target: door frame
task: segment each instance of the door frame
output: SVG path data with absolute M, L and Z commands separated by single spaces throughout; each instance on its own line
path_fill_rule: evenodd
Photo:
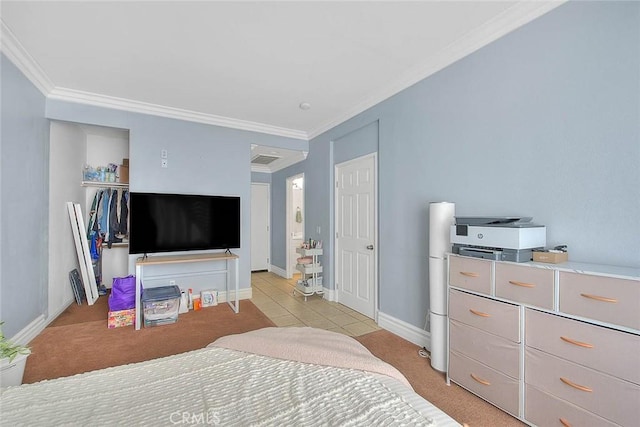
M 292 279 L 295 268 L 295 265 L 292 265 L 291 260 L 292 229 L 291 225 L 294 219 L 293 196 L 293 191 L 292 186 L 294 180 L 301 178 L 303 179 L 303 189 L 302 205 L 301 209 L 304 215 L 305 211 L 305 190 L 306 186 L 304 173 L 298 173 L 300 174 L 293 175 L 286 178 L 286 225 L 285 229 L 286 237 L 285 235 L 286 248 L 285 252 L 286 256 L 286 262 L 285 267 L 287 279 Z
M 373 274 L 374 316 L 374 321 L 378 323 L 379 307 L 379 271 L 378 267 L 379 249 L 378 245 L 379 241 L 378 228 L 379 206 L 378 177 L 378 152 L 373 152 L 334 165 L 334 184 L 332 188 L 334 193 L 334 210 L 333 225 L 334 229 L 333 238 L 333 245 L 334 271 L 333 278 L 335 294 L 335 301 L 339 302 L 339 294 L 337 285 L 339 276 L 338 265 L 339 265 L 338 258 L 338 239 L 337 235 L 338 225 L 339 208 L 338 197 L 338 183 L 337 179 L 338 175 L 338 169 L 349 164 L 358 162 L 367 158 L 372 157 L 374 166 L 374 213 L 374 230 L 373 235 L 374 237 Z
M 271 219 L 270 215 L 271 211 L 271 183 L 251 182 L 251 186 L 259 186 L 266 187 L 267 191 L 267 204 L 266 209 L 268 232 L 268 236 L 266 245 L 267 255 L 268 253 L 267 271 L 272 271 L 271 264 L 271 241 L 272 235 L 271 228 Z M 252 211 L 253 213 L 254 206 L 251 206 Z M 250 261 L 250 270 L 251 268 L 251 259 Z M 250 240 L 252 240 L 252 236 L 250 236 Z M 251 256 L 251 248 L 249 253 Z

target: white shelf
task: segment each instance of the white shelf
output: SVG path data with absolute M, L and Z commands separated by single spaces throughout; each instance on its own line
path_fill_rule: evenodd
M 323 269 L 323 267 L 319 264 L 296 264 L 296 269 L 302 273 L 306 275 L 307 274 L 322 273 Z
M 84 187 L 88 187 L 111 188 L 127 188 L 129 187 L 129 183 L 112 182 L 96 181 L 82 181 L 81 184 Z
M 304 256 L 315 256 L 322 255 L 323 253 L 323 249 L 319 248 L 306 249 L 304 248 L 296 248 L 296 252 L 301 255 Z

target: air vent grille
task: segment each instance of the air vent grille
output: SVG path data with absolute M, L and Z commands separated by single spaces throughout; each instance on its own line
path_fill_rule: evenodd
M 279 157 L 263 155 L 258 155 L 252 159 L 252 164 L 268 165 L 274 161 L 279 159 Z

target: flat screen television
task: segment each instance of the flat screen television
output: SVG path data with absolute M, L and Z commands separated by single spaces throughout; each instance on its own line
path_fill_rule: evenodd
M 129 219 L 130 224 L 129 235 L 129 253 L 134 254 L 240 248 L 240 197 L 232 196 L 220 196 L 150 193 L 131 192 L 129 203 L 130 208 Z

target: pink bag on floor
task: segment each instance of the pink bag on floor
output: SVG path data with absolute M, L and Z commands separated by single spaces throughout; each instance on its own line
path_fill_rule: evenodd
M 135 285 L 136 280 L 134 275 L 130 275 L 125 277 L 115 278 L 113 280 L 112 289 L 109 298 L 109 305 L 110 311 L 117 311 L 135 308 Z

